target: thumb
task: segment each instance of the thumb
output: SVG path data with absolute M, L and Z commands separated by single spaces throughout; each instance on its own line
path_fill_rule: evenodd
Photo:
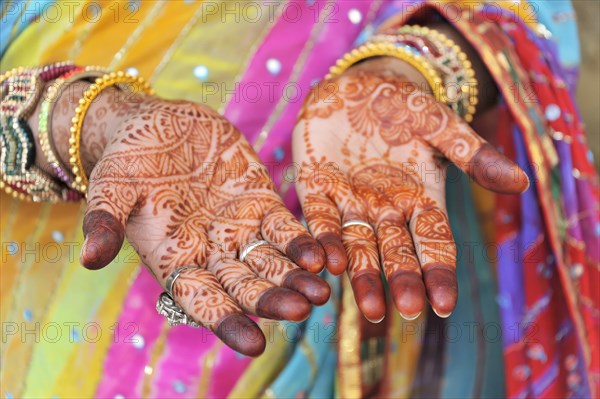
M 118 254 L 122 246 L 125 235 L 125 224 L 138 199 L 138 193 L 133 184 L 127 184 L 124 180 L 113 172 L 104 173 L 100 162 L 93 171 L 90 178 L 86 213 L 83 223 L 83 232 L 85 237 L 80 256 L 80 261 L 83 266 L 92 270 L 100 269 L 108 265 Z
M 512 194 L 522 193 L 528 189 L 530 183 L 527 175 L 518 165 L 499 152 L 490 144 L 482 138 L 468 125 L 447 107 L 436 103 L 431 112 L 432 116 L 438 121 L 437 128 L 425 135 L 425 139 L 434 147 L 441 152 L 444 156 L 486 189 L 501 193 Z
M 91 210 L 86 213 L 83 223 L 83 232 L 85 237 L 80 256 L 80 261 L 82 265 L 88 269 L 95 270 L 103 268 L 113 260 L 121 249 L 124 239 L 124 227 L 117 219 L 114 215 L 104 210 Z

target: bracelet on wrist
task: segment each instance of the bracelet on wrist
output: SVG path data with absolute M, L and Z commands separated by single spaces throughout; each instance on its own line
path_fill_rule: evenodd
M 34 110 L 41 95 L 45 83 L 73 68 L 72 64 L 68 62 L 62 62 L 39 68 L 15 68 L 5 73 L 0 76 L 0 90 L 1 94 L 0 109 L 0 136 L 2 143 L 2 149 L 0 157 L 0 187 L 14 197 L 38 202 L 42 201 L 53 202 L 63 199 L 66 195 L 65 188 L 38 167 L 33 164 L 35 160 L 35 144 L 32 132 L 26 120 Z
M 369 58 L 381 56 L 390 56 L 404 61 L 408 63 L 416 69 L 424 76 L 433 92 L 436 99 L 441 102 L 446 103 L 446 98 L 443 89 L 443 82 L 441 77 L 435 69 L 421 56 L 402 47 L 398 47 L 391 43 L 381 42 L 368 42 L 346 54 L 337 61 L 335 65 L 331 67 L 326 79 L 329 79 L 339 75 L 356 63 Z
M 81 151 L 80 147 L 81 139 L 81 131 L 86 114 L 92 103 L 103 90 L 111 86 L 127 84 L 135 87 L 138 93 L 153 95 L 154 93 L 149 84 L 143 78 L 130 75 L 120 71 L 106 74 L 99 78 L 84 92 L 75 109 L 75 114 L 72 120 L 72 125 L 70 129 L 69 148 L 71 171 L 74 177 L 74 181 L 72 187 L 85 195 L 87 194 L 88 178 L 85 172 L 81 156 Z
M 385 55 L 401 59 L 410 64 L 421 72 L 428 82 L 437 100 L 446 104 L 467 121 L 471 122 L 475 113 L 478 100 L 477 82 L 474 70 L 467 56 L 457 44 L 442 33 L 430 28 L 414 25 L 406 25 L 391 33 L 374 35 L 365 44 L 345 55 L 330 71 L 329 77 L 337 75 L 357 62 L 370 57 Z
M 40 106 L 39 117 L 39 127 L 38 131 L 41 149 L 49 165 L 61 181 L 71 188 L 67 200 L 77 201 L 82 197 L 78 190 L 72 189 L 73 185 L 74 179 L 70 172 L 69 168 L 60 161 L 53 139 L 52 130 L 52 119 L 50 116 L 54 113 L 54 108 L 59 97 L 66 90 L 70 84 L 80 80 L 93 79 L 103 76 L 106 72 L 104 68 L 91 66 L 89 67 L 77 67 L 56 79 L 48 88 L 44 100 Z

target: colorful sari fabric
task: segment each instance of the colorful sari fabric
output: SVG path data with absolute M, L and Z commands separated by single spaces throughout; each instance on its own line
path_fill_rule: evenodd
M 279 323 L 260 319 L 268 343 L 266 353 L 255 360 L 238 355 L 205 331 L 185 327 L 169 328 L 153 307 L 161 290 L 127 244 L 114 263 L 102 271 L 91 272 L 79 267 L 81 207 L 73 204 L 53 206 L 21 203 L 0 195 L 2 245 L 0 279 L 2 338 L 0 388 L 3 397 L 133 397 L 172 398 L 381 396 L 386 397 L 592 397 L 599 393 L 598 340 L 599 223 L 597 179 L 588 157 L 583 129 L 572 98 L 576 56 L 565 41 L 554 42 L 565 29 L 572 36 L 573 25 L 549 25 L 565 6 L 508 2 L 425 5 L 412 1 L 343 0 L 270 2 L 176 1 L 82 2 L 73 19 L 21 18 L 7 6 L 31 7 L 26 0 L 3 3 L 2 30 L 15 33 L 2 41 L 2 69 L 71 59 L 82 65 L 93 64 L 125 69 L 150 79 L 160 96 L 203 102 L 219 110 L 244 132 L 270 170 L 288 206 L 299 214 L 291 168 L 290 135 L 302 101 L 311 86 L 325 75 L 329 66 L 356 43 L 382 26 L 446 16 L 477 50 L 495 79 L 502 94 L 496 145 L 523 167 L 535 184 L 522 197 L 482 195 L 454 170 L 447 190 L 450 219 L 460 255 L 457 264 L 460 294 L 456 311 L 446 321 L 427 314 L 412 322 L 404 321 L 392 310 L 379 326 L 367 322 L 359 314 L 346 280 L 326 276 L 333 288 L 332 299 L 303 323 Z M 483 230 L 473 209 L 486 207 L 486 200 L 495 203 L 494 219 Z M 36 14 L 43 16 L 49 5 L 66 6 L 48 0 Z M 540 35 L 549 29 L 555 35 L 549 39 Z
M 499 257 L 498 273 L 504 336 L 507 394 L 511 397 L 594 397 L 599 391 L 598 334 L 599 320 L 598 297 L 599 268 L 598 235 L 598 180 L 585 144 L 585 135 L 570 93 L 567 78 L 551 42 L 543 39 L 512 14 L 485 4 L 473 18 L 455 21 L 455 25 L 478 51 L 498 84 L 507 105 L 502 110 L 504 132 L 498 132 L 504 149 L 511 152 L 535 184 L 520 198 L 520 204 L 514 204 L 514 197 L 498 201 L 499 207 L 497 226 L 506 225 L 497 231 L 498 250 L 511 251 L 516 255 Z M 443 15 L 444 7 L 436 7 Z M 484 34 L 472 34 L 477 29 Z M 507 331 L 515 331 L 511 338 Z

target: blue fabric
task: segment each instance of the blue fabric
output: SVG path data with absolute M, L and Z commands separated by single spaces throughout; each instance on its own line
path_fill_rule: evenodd
M 44 18 L 48 11 L 48 18 L 54 18 L 59 9 L 49 10 L 48 7 L 56 2 L 53 0 L 13 0 L 6 2 L 2 2 L 2 13 L 0 21 L 0 56 L 3 55 L 8 47 L 28 25 L 40 17 Z
M 304 397 L 311 393 L 310 397 L 333 397 L 325 394 L 332 391 L 335 375 L 337 360 L 337 337 L 335 333 L 335 326 L 337 322 L 337 316 L 338 304 L 341 297 L 341 288 L 340 279 L 325 272 L 324 276 L 332 288 L 331 298 L 325 305 L 313 308 L 311 315 L 304 323 L 288 323 L 295 326 L 289 331 L 299 331 L 293 328 L 302 328 L 303 332 L 300 342 L 295 345 L 293 354 L 282 371 L 273 382 L 268 389 L 275 397 Z
M 558 49 L 559 60 L 563 66 L 568 68 L 577 66 L 580 62 L 580 48 L 575 11 L 571 1 L 559 0 L 560 1 L 535 0 L 528 3 L 534 8 L 538 21 L 544 25 L 552 34 L 551 41 L 557 45 Z

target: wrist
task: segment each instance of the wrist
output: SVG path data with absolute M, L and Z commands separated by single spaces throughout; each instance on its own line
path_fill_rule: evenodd
M 124 101 L 125 97 L 120 90 L 115 87 L 108 87 L 99 94 L 86 113 L 83 124 L 80 144 L 81 158 L 86 174 L 89 175 L 100 158 L 111 136 L 133 110 L 136 103 Z M 90 87 L 91 83 L 84 81 L 77 81 L 65 87 L 56 99 L 52 115 L 49 115 L 48 120 L 52 127 L 50 132 L 56 156 L 66 170 L 70 171 L 69 139 L 72 120 L 77 106 L 85 91 Z M 28 120 L 30 126 L 36 138 L 36 164 L 52 175 L 56 177 L 55 172 L 50 168 L 44 154 L 41 150 L 39 139 L 39 112 L 42 101 L 40 101 L 35 111 Z

